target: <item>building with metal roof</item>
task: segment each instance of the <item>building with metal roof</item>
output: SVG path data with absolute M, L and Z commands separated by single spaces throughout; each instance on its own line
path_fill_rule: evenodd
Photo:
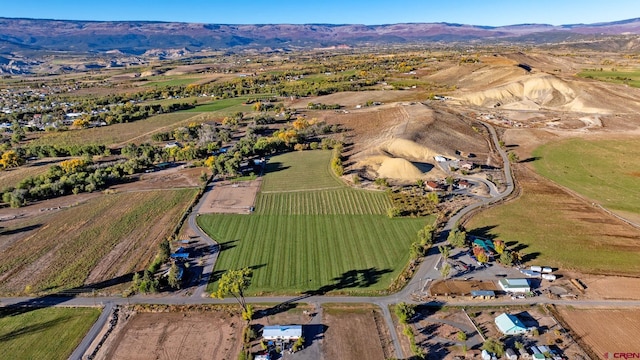
M 522 279 L 504 278 L 499 280 L 499 284 L 502 289 L 506 292 L 523 293 L 527 293 L 531 291 L 529 283 L 527 279 Z
M 495 292 L 491 290 L 472 290 L 470 295 L 474 298 L 491 299 L 495 298 Z
M 302 325 L 275 325 L 273 326 L 265 326 L 263 329 L 263 335 L 262 335 L 265 340 L 296 340 L 302 336 Z
M 514 335 L 526 333 L 528 330 L 520 320 L 516 316 L 504 313 L 495 318 L 495 323 L 499 330 L 501 332 L 506 335 Z

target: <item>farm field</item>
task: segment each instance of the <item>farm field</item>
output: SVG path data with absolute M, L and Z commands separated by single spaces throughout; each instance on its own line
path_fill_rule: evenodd
M 635 214 L 640 220 L 640 188 L 637 184 L 640 180 L 640 159 L 637 155 L 640 151 L 640 143 L 637 139 L 621 140 L 595 140 L 571 139 L 542 146 L 534 151 L 533 156 L 541 158 L 533 163 L 539 173 L 557 183 L 573 190 L 580 194 L 598 202 L 608 209 L 621 212 Z
M 570 307 L 557 307 L 556 309 L 559 313 L 564 321 L 573 331 L 578 341 L 591 350 L 590 353 L 600 359 L 614 358 L 613 353 L 629 353 L 638 352 L 638 339 L 640 336 L 640 309 L 590 309 Z M 607 353 L 611 353 L 609 357 L 606 356 Z
M 12 313 L 10 309 L 2 308 L 0 312 L 0 352 L 4 357 L 18 360 L 23 359 L 67 359 L 99 316 L 100 310 L 96 308 L 50 308 L 30 309 L 22 313 Z
M 432 217 L 422 218 L 388 218 L 385 213 L 390 204 L 386 193 L 351 189 L 340 183 L 327 169 L 331 154 L 327 151 L 307 151 L 281 155 L 271 158 L 270 163 L 278 164 L 279 171 L 267 172 L 263 180 L 263 190 L 272 189 L 257 196 L 255 213 L 249 215 L 215 214 L 198 216 L 198 224 L 223 247 L 216 265 L 216 275 L 230 269 L 252 266 L 255 270 L 249 293 L 285 293 L 311 291 L 346 291 L 357 293 L 385 290 L 397 276 L 409 259 L 409 246 L 422 226 L 433 221 Z M 328 184 L 332 190 L 312 190 L 319 187 L 325 189 Z
M 241 105 L 247 99 L 244 97 L 237 97 L 239 98 L 234 98 L 218 100 L 204 104 L 198 105 L 194 108 L 186 110 L 183 110 L 183 112 L 206 112 L 217 111 L 236 106 Z M 250 109 L 250 106 L 246 106 L 247 109 Z
M 630 70 L 618 71 L 602 71 L 588 70 L 582 71 L 577 75 L 580 77 L 593 79 L 620 84 L 626 84 L 633 87 L 640 87 L 640 70 Z
M 334 359 L 355 360 L 362 359 L 362 354 L 367 354 L 367 359 L 385 359 L 393 357 L 394 351 L 390 338 L 389 330 L 384 322 L 380 309 L 376 306 L 369 304 L 346 305 L 334 304 L 324 304 L 323 309 L 323 323 L 328 326 L 324 338 L 327 345 L 323 350 L 326 359 Z
M 163 131 L 162 127 L 168 127 L 167 130 L 180 125 L 185 125 L 194 120 L 195 122 L 197 114 L 182 112 L 157 115 L 149 118 L 128 123 L 114 124 L 109 126 L 78 130 L 47 133 L 32 142 L 35 145 L 75 145 L 98 144 L 110 145 L 128 142 L 140 137 L 140 142 L 149 141 L 152 133 Z M 148 135 L 145 139 L 144 135 Z
M 122 326 L 118 326 L 103 348 L 97 355 L 96 359 L 128 359 L 132 360 L 157 359 L 201 359 L 205 358 L 214 360 L 235 359 L 240 352 L 241 346 L 242 331 L 244 323 L 238 313 L 230 309 L 197 309 L 172 312 L 149 312 L 141 311 L 136 313 Z
M 0 260 L 0 294 L 47 293 L 85 287 L 99 291 L 114 286 L 122 288 L 131 280 L 132 272 L 144 269 L 155 255 L 159 242 L 168 236 L 195 195 L 196 190 L 176 190 L 151 191 L 99 196 L 81 204 L 57 211 L 47 212 L 19 221 L 3 231 L 12 235 L 2 237 Z
M 338 189 L 342 188 L 347 189 L 343 183 L 333 174 L 329 164 L 331 156 L 331 151 L 327 150 L 318 150 L 301 152 L 298 151 L 282 154 L 272 158 L 268 161 L 265 172 L 268 175 L 263 178 L 262 193 L 295 191 L 319 189 Z
M 144 82 L 143 86 L 150 87 L 159 87 L 180 86 L 187 85 L 195 83 L 201 80 L 201 78 L 189 77 L 186 78 L 176 77 L 177 78 L 161 79 L 148 82 Z
M 525 167 L 519 166 L 516 170 L 516 175 L 522 187 L 522 194 L 517 199 L 484 211 L 473 217 L 466 226 L 467 230 L 481 236 L 501 239 L 518 247 L 525 256 L 525 261 L 531 264 L 543 264 L 560 268 L 598 274 L 610 274 L 635 275 L 640 274 L 640 264 L 637 260 L 640 255 L 640 232 L 631 226 L 598 210 L 589 203 L 573 196 Z

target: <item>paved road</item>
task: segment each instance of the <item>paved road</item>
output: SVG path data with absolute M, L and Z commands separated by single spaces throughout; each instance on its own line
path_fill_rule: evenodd
M 80 359 L 87 351 L 94 340 L 98 335 L 108 320 L 112 312 L 114 306 L 112 302 L 105 303 L 101 314 L 97 320 L 90 329 L 78 346 L 74 351 L 69 358 L 73 360 Z
M 80 359 L 80 354 L 84 353 L 107 320 L 114 305 L 138 304 L 138 303 L 175 305 L 236 303 L 234 298 L 216 299 L 204 297 L 207 283 L 213 271 L 218 252 L 216 243 L 197 226 L 196 219 L 198 211 L 206 196 L 203 196 L 190 215 L 188 223 L 196 233 L 212 246 L 212 254 L 205 261 L 202 278 L 192 297 L 185 297 L 178 294 L 171 294 L 164 296 L 150 296 L 138 295 L 127 298 L 117 297 L 101 297 L 97 298 L 79 297 L 62 297 L 48 296 L 37 298 L 20 297 L 16 298 L 0 298 L 0 303 L 4 306 L 12 305 L 23 306 L 95 306 L 97 301 L 105 305 L 104 311 L 70 359 Z M 405 288 L 393 295 L 382 297 L 313 296 L 284 297 L 280 296 L 255 297 L 247 298 L 248 303 L 272 303 L 297 302 L 312 303 L 320 305 L 326 303 L 372 303 L 380 306 L 391 335 L 397 358 L 405 358 L 388 307 L 402 301 L 417 304 L 411 297 L 412 293 L 421 292 L 421 287 L 427 279 L 438 279 L 441 273 L 435 268 L 440 259 L 436 246 L 434 246 L 423 260 L 420 266 Z M 595 307 L 603 306 L 616 307 L 640 307 L 640 300 L 559 300 L 538 297 L 519 300 L 453 301 L 433 301 L 419 304 L 437 307 L 448 305 L 461 306 L 495 306 L 519 304 L 548 304 Z M 449 233 L 463 216 L 476 209 L 503 199 L 513 193 L 514 185 L 510 164 L 506 152 L 501 148 L 494 128 L 490 124 L 486 124 L 496 148 L 503 159 L 506 183 L 506 190 L 496 195 L 493 189 L 491 198 L 484 198 L 462 209 L 449 220 L 437 237 L 435 244 L 444 243 Z M 207 188 L 208 192 L 213 185 Z

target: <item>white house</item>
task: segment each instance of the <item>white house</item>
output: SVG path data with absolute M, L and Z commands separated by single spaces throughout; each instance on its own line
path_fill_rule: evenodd
M 275 325 L 273 326 L 265 326 L 263 329 L 263 333 L 262 337 L 266 340 L 296 340 L 302 337 L 302 325 Z

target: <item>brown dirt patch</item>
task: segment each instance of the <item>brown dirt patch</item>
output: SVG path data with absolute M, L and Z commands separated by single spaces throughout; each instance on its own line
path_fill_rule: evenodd
M 608 276 L 597 276 L 592 275 L 580 277 L 580 279 L 586 286 L 585 295 L 591 298 L 598 299 L 640 299 L 640 278 Z
M 231 213 L 246 214 L 251 212 L 251 208 L 255 206 L 255 199 L 261 186 L 262 179 L 258 179 L 251 181 L 245 181 L 234 183 L 228 181 L 216 182 L 211 190 L 205 196 L 205 198 L 199 210 L 199 213 Z
M 594 309 L 566 308 L 562 307 L 557 309 L 563 319 L 575 334 L 577 339 L 591 350 L 591 355 L 601 359 L 607 359 L 605 353 L 632 352 L 636 352 L 640 351 L 637 340 L 640 336 L 640 309 Z M 607 358 L 614 358 L 612 354 Z
M 431 295 L 435 296 L 448 294 L 449 295 L 469 295 L 472 290 L 499 290 L 493 281 L 484 281 L 472 280 L 468 281 L 460 280 L 440 280 L 433 283 L 429 289 Z
M 134 176 L 134 181 L 127 183 L 116 185 L 109 188 L 121 192 L 138 191 L 198 187 L 202 184 L 199 179 L 200 174 L 207 170 L 201 167 L 185 168 L 179 163 L 174 167 L 150 173 L 146 173 Z
M 154 359 L 211 359 L 216 360 L 235 359 L 241 348 L 242 329 L 244 324 L 240 317 L 223 311 L 201 312 L 157 313 L 136 313 L 119 332 L 112 334 L 113 343 L 98 355 L 97 359 L 129 359 L 133 360 Z
M 367 359 L 383 359 L 393 357 L 393 346 L 389 339 L 388 328 L 385 323 L 379 308 L 371 305 L 353 306 L 324 305 L 324 322 L 327 326 L 325 337 L 327 346 L 324 347 L 324 355 L 326 359 L 336 359 L 355 360 L 363 358 L 363 354 L 367 354 Z
M 403 90 L 379 90 L 377 91 L 345 92 L 341 92 L 313 98 L 307 98 L 297 99 L 286 105 L 293 108 L 306 108 L 309 102 L 328 104 L 339 104 L 347 108 L 355 108 L 355 106 L 364 104 L 368 101 L 386 102 L 409 101 L 417 101 L 425 98 L 425 93 L 415 90 L 411 91 Z

